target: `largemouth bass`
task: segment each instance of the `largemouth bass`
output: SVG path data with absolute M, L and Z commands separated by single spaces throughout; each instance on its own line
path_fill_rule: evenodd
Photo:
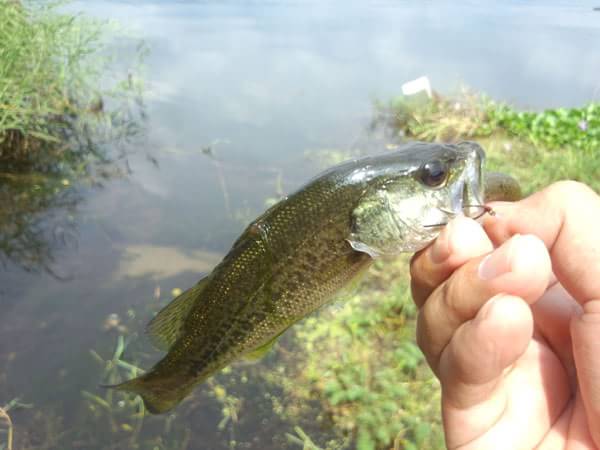
M 418 251 L 430 243 L 450 219 L 459 214 L 478 216 L 484 213 L 483 149 L 473 141 L 454 144 L 411 143 L 396 151 L 346 162 L 325 171 L 304 186 L 269 209 L 249 225 L 224 258 L 208 275 L 165 307 L 148 325 L 148 332 L 156 345 L 169 352 L 148 373 L 114 387 L 141 395 L 148 411 L 160 414 L 172 409 L 199 383 L 240 357 L 264 350 L 288 328 L 329 301 L 333 295 L 369 266 L 376 256 Z M 496 199 L 512 199 L 514 182 L 509 179 L 495 177 Z

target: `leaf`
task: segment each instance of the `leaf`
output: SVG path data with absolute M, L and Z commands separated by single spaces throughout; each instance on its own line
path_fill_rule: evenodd
M 373 438 L 368 431 L 363 428 L 361 428 L 358 433 L 357 444 L 357 450 L 376 450 L 376 443 Z

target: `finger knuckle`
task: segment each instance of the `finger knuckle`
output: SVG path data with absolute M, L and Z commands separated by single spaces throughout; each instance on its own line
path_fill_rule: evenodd
M 413 278 L 410 283 L 411 293 L 412 298 L 417 308 L 421 309 L 426 301 L 429 294 L 430 294 L 431 290 L 429 286 L 424 285 Z
M 423 258 L 422 253 L 419 252 L 414 254 L 411 259 L 409 265 L 410 277 L 413 279 L 420 280 L 423 276 L 424 269 L 422 264 Z
M 445 310 L 449 312 L 456 312 L 460 309 L 461 305 L 460 298 L 460 283 L 457 277 L 452 277 L 445 283 L 441 285 L 440 290 L 440 295 L 445 306 Z
M 439 356 L 439 347 L 436 342 L 432 328 L 431 328 L 433 324 L 430 323 L 428 318 L 425 314 L 420 314 L 417 323 L 416 343 L 418 347 L 424 355 L 431 368 L 435 371 L 436 367 L 436 362 Z
M 420 350 L 425 354 L 429 351 L 428 345 L 428 340 L 426 339 L 426 335 L 422 331 L 422 325 L 418 325 L 417 327 L 416 342 L 417 345 Z
M 587 185 L 581 182 L 573 180 L 563 180 L 554 183 L 547 188 L 547 192 L 552 198 L 558 197 L 566 202 L 572 203 L 574 199 L 597 197 L 597 194 Z

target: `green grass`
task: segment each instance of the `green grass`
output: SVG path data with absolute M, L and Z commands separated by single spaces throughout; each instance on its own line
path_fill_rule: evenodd
M 79 199 L 74 188 L 81 183 L 97 184 L 108 177 L 127 172 L 127 142 L 141 131 L 143 108 L 141 101 L 142 85 L 136 76 L 146 49 L 140 45 L 130 67 L 117 69 L 107 50 L 116 37 L 124 38 L 125 34 L 112 24 L 65 12 L 66 1 L 34 1 L 0 0 L 0 182 L 3 188 L 0 192 L 0 262 L 11 261 L 29 270 L 41 268 L 51 271 L 52 248 L 61 245 L 48 239 L 53 227 L 51 211 L 72 209 Z
M 4 169 L 52 172 L 68 168 L 77 171 L 90 159 L 101 161 L 106 159 L 106 155 L 96 149 L 66 141 L 75 133 L 81 133 L 93 123 L 97 125 L 108 118 L 104 106 L 107 98 L 117 93 L 121 98 L 137 89 L 124 73 L 120 73 L 121 80 L 111 80 L 109 75 L 110 59 L 103 53 L 115 30 L 110 24 L 63 12 L 61 8 L 66 2 L 22 2 L 11 0 L 0 0 L 0 162 Z
M 72 116 L 80 116 L 85 113 L 82 97 L 82 91 L 89 97 L 89 87 L 83 86 L 90 75 L 94 75 L 86 63 L 86 56 L 92 51 L 100 36 L 98 27 L 92 24 L 88 27 L 75 17 L 60 14 L 55 11 L 56 6 L 25 6 L 18 2 L 3 0 L 0 14 L 0 157 L 4 167 L 10 167 L 13 171 L 22 168 L 30 170 L 32 167 L 50 169 L 52 159 L 73 163 L 79 155 L 71 154 L 69 146 L 43 145 L 50 143 L 58 144 L 62 141 L 61 130 L 68 125 Z

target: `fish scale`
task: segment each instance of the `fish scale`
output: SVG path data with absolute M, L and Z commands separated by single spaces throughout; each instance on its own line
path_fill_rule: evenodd
M 234 270 L 225 269 L 225 275 L 222 284 L 218 281 L 220 270 L 216 269 L 214 285 L 217 291 L 221 284 L 227 286 L 240 282 L 236 275 L 251 281 L 251 286 L 239 286 L 239 291 L 256 290 L 256 294 L 249 298 L 235 297 L 241 299 L 234 323 L 223 321 L 223 327 L 232 336 L 246 336 L 241 342 L 224 338 L 219 332 L 208 334 L 204 325 L 194 321 L 193 312 L 190 321 L 197 324 L 196 330 L 203 330 L 202 337 L 206 341 L 196 344 L 208 348 L 204 361 L 206 368 L 210 367 L 211 358 L 218 350 L 220 359 L 227 359 L 229 352 L 225 349 L 230 346 L 235 353 L 242 353 L 258 346 L 266 339 L 284 330 L 292 324 L 322 305 L 324 299 L 371 261 L 367 255 L 354 252 L 346 241 L 338 237 L 348 235 L 350 231 L 350 215 L 334 215 L 337 219 L 324 225 L 318 220 L 320 209 L 331 208 L 335 214 L 336 205 L 343 204 L 344 191 L 336 191 L 338 195 L 327 195 L 327 189 L 324 185 L 323 189 L 315 189 L 316 202 L 311 198 L 302 197 L 296 202 L 288 203 L 280 210 L 271 211 L 270 246 L 266 245 L 265 240 L 254 232 L 254 222 L 246 229 L 248 249 L 240 255 L 232 254 Z M 285 237 L 290 235 L 299 224 L 310 230 L 302 243 L 286 241 Z M 297 263 L 290 267 L 289 260 L 302 261 L 311 258 L 319 262 L 317 267 L 311 266 L 310 272 L 300 270 Z M 269 254 L 258 266 L 253 266 L 254 257 L 259 259 Z M 275 257 L 291 247 L 295 250 L 291 253 Z M 229 303 L 217 301 L 213 304 L 231 307 Z M 204 291 L 205 299 L 210 299 L 211 291 Z M 323 276 L 314 276 L 314 269 Z M 260 279 L 261 287 L 255 286 Z M 265 263 L 269 266 L 263 268 L 261 264 Z M 210 312 L 203 317 L 211 317 Z

